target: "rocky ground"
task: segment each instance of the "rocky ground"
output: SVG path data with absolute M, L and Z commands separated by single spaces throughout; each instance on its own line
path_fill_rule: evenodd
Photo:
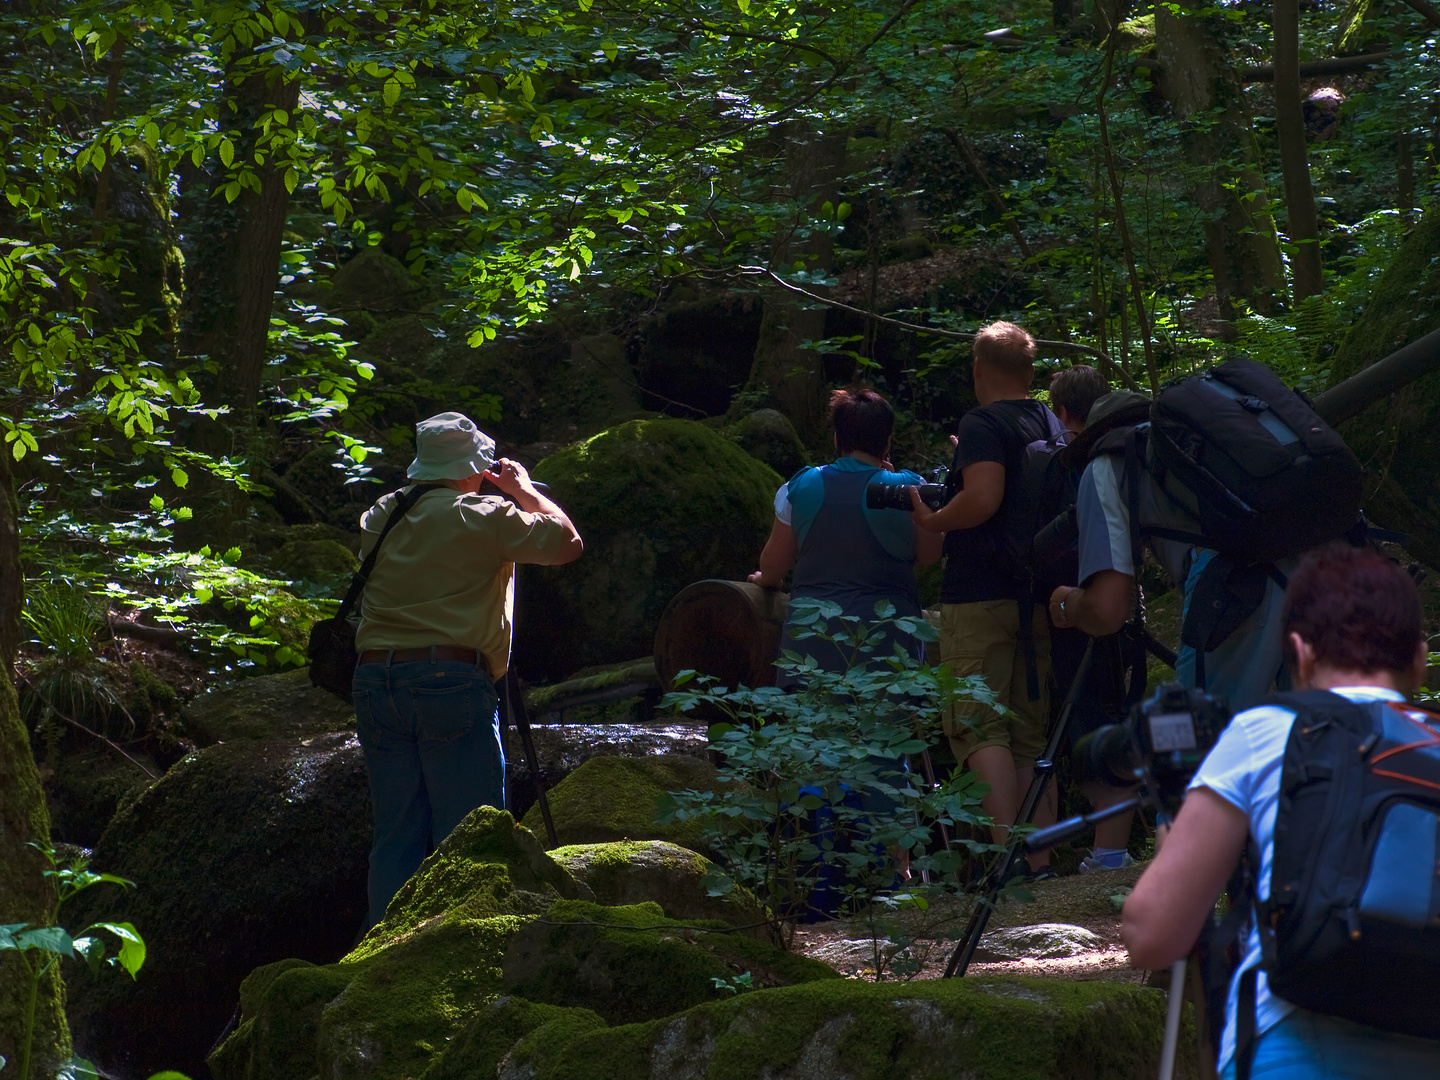
M 1120 936 L 1120 903 L 1138 878 L 1141 866 L 1094 875 L 1071 875 L 1030 886 L 1031 900 L 1017 898 L 999 903 L 968 972 L 974 976 L 1036 976 L 1083 981 L 1142 983 L 1146 973 L 1130 968 Z M 796 932 L 796 951 L 828 964 L 846 977 L 873 980 L 875 965 L 874 942 L 857 921 L 837 920 L 810 925 Z M 921 966 L 913 980 L 940 979 L 954 945 L 947 940 L 920 941 L 910 950 Z M 957 913 L 954 933 L 964 930 Z

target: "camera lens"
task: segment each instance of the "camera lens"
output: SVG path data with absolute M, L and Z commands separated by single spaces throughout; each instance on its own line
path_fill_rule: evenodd
M 1128 725 L 1112 725 L 1103 726 L 1079 740 L 1075 746 L 1073 759 L 1077 776 L 1083 781 L 1102 783 L 1114 787 L 1129 787 L 1135 783 L 1136 777 Z

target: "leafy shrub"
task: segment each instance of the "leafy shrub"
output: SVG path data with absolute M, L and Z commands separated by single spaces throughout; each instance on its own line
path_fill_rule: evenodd
M 888 656 L 881 651 L 895 630 L 932 642 L 938 635 L 922 618 L 896 617 L 892 604 L 878 603 L 873 626 L 846 616 L 831 601 L 792 600 L 791 621 L 798 637 L 815 637 L 835 643 L 847 658 L 846 671 L 829 671 L 787 649 L 776 665 L 800 679 L 798 689 L 724 687 L 692 671 L 682 673 L 662 704 L 688 712 L 703 705 L 726 716 L 709 730 L 712 744 L 724 757 L 721 791 L 676 791 L 662 801 L 662 821 L 699 820 L 724 869 L 706 880 L 713 896 L 744 886 L 766 906 L 774 939 L 789 945 L 796 921 L 818 913 L 820 896 L 840 897 L 839 912 L 861 918 L 872 935 L 876 973 L 913 974 L 920 967 L 900 913 L 929 911 L 934 900 L 963 898 L 962 871 L 968 858 L 998 849 L 966 836 L 990 822 L 978 809 L 984 787 L 973 773 L 957 771 L 931 790 L 907 769 L 907 759 L 920 755 L 940 736 L 942 715 L 948 704 L 963 698 L 1001 708 L 981 676 L 962 678 L 909 657 L 898 648 Z M 952 902 L 945 917 L 950 924 L 961 918 Z M 936 838 L 940 826 L 950 832 L 947 844 Z

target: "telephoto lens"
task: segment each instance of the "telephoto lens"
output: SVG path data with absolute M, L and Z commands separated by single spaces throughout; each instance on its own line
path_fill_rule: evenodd
M 866 485 L 866 506 L 870 509 L 889 509 L 909 512 L 913 510 L 908 487 L 903 485 L 870 484 Z M 919 484 L 914 486 L 918 488 L 922 502 L 932 510 L 938 510 L 945 502 L 946 487 L 942 484 Z
M 1093 782 L 1116 788 L 1128 788 L 1136 783 L 1136 770 L 1131 741 L 1130 724 L 1112 724 L 1103 726 L 1080 739 L 1075 745 L 1073 763 L 1076 776 L 1083 782 Z
M 1149 698 L 1134 707 L 1126 723 L 1103 726 L 1080 740 L 1074 748 L 1074 766 L 1079 779 L 1115 787 L 1131 787 L 1140 777 L 1142 769 L 1147 769 L 1160 797 L 1177 799 L 1231 718 L 1224 699 L 1171 682 L 1159 686 Z

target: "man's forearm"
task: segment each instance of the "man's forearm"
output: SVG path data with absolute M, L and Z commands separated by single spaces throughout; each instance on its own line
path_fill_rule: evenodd
M 522 488 L 512 497 L 518 509 L 528 513 L 541 514 L 558 519 L 569 534 L 569 554 L 570 560 L 578 556 L 583 547 L 578 531 L 563 509 L 547 496 L 532 488 Z
M 980 499 L 980 493 L 962 490 L 948 503 L 933 514 L 922 520 L 917 517 L 917 525 L 931 532 L 945 532 L 975 528 L 991 518 L 996 509 Z

